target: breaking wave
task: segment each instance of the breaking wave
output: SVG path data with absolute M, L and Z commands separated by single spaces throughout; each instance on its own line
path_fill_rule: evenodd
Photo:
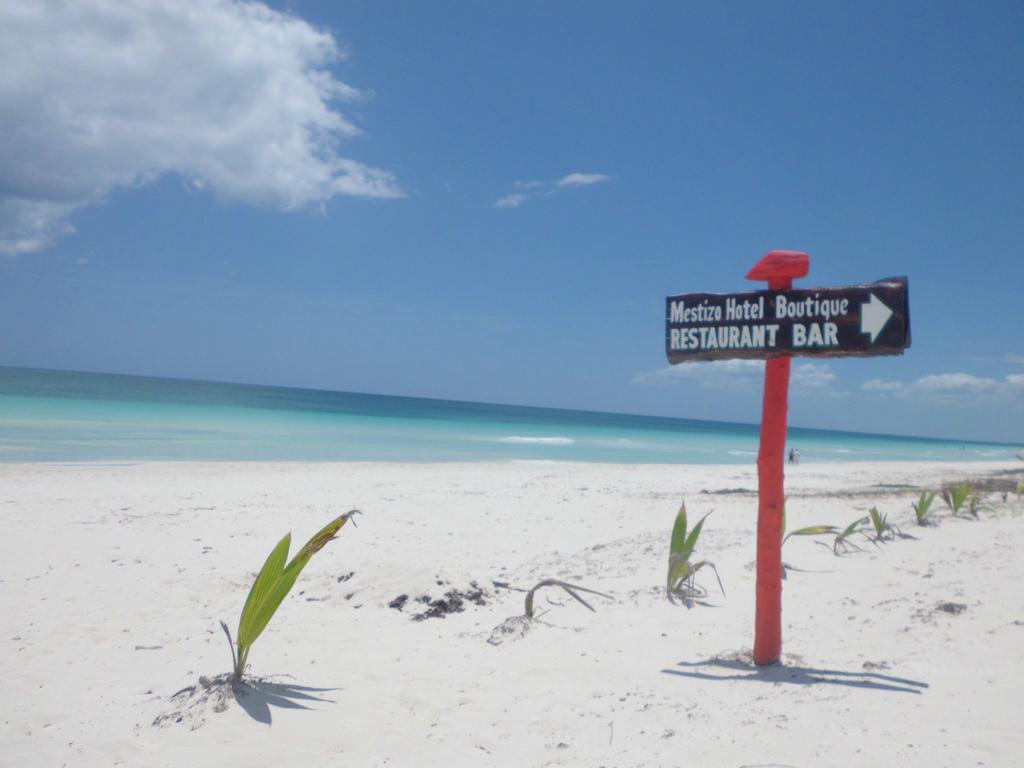
M 502 443 L 515 444 L 561 445 L 571 445 L 575 443 L 575 439 L 561 436 L 543 437 L 521 436 L 514 435 L 501 437 L 497 440 Z

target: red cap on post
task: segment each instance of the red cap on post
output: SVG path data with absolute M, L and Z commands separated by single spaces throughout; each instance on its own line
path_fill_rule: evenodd
M 769 282 L 769 288 L 779 290 L 791 287 L 793 279 L 806 276 L 809 271 L 809 255 L 803 252 L 783 250 L 774 250 L 765 255 L 745 276 L 750 280 L 764 280 Z

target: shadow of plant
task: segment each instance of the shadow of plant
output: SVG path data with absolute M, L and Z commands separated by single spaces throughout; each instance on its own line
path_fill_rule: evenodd
M 171 696 L 169 709 L 157 715 L 152 722 L 153 727 L 168 727 L 179 725 L 195 730 L 203 726 L 209 714 L 226 712 L 231 698 L 254 720 L 269 725 L 272 721 L 272 707 L 287 709 L 312 709 L 307 703 L 318 702 L 335 703 L 330 699 L 316 694 L 338 689 L 330 688 L 317 688 L 286 683 L 276 683 L 266 679 L 248 677 L 236 682 L 231 674 L 226 673 L 213 677 L 201 676 L 196 684 L 185 687 Z
M 674 605 L 679 604 L 684 606 L 688 609 L 698 606 L 709 608 L 717 608 L 722 607 L 707 601 L 708 594 L 706 590 L 698 586 L 692 588 L 685 586 L 667 592 L 667 596 L 670 603 Z
M 332 699 L 316 695 L 337 689 L 312 687 L 281 683 L 275 683 L 260 679 L 252 679 L 234 683 L 232 689 L 235 700 L 244 711 L 256 721 L 269 725 L 272 721 L 271 707 L 286 709 L 311 709 L 306 703 L 319 702 L 335 703 Z

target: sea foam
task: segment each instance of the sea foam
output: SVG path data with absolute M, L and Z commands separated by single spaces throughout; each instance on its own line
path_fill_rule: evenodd
M 512 444 L 562 445 L 573 445 L 576 441 L 571 438 L 562 436 L 538 437 L 513 435 L 500 437 L 497 442 Z

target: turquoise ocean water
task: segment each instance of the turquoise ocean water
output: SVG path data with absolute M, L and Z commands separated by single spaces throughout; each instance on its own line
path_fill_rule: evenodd
M 276 460 L 283 461 L 413 461 L 559 460 L 622 463 L 752 463 L 756 459 L 759 426 L 707 421 L 653 417 L 158 378 L 0 367 L 0 461 Z M 1022 447 L 1014 446 L 791 428 L 790 443 L 800 448 L 802 461 L 908 460 L 1011 460 Z

